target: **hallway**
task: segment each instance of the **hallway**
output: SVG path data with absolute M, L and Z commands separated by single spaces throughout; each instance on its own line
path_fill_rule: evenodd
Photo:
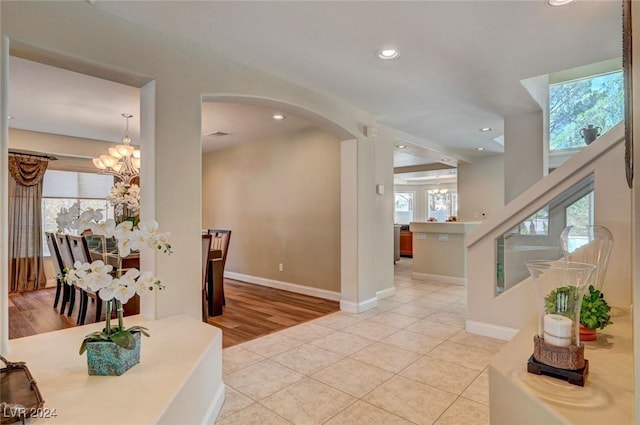
M 223 377 L 227 390 L 225 403 L 217 423 L 221 425 L 242 424 L 421 424 L 489 424 L 487 365 L 492 355 L 504 345 L 503 341 L 467 334 L 464 330 L 466 310 L 466 287 L 411 279 L 411 259 L 402 258 L 396 265 L 395 296 L 380 300 L 377 308 L 361 314 L 337 312 L 294 327 L 223 350 Z

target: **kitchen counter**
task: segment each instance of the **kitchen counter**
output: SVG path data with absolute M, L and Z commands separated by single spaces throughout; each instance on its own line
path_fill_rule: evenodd
M 413 234 L 413 279 L 427 280 L 466 285 L 466 255 L 465 238 L 467 233 L 476 226 L 479 222 L 411 222 L 410 229 Z

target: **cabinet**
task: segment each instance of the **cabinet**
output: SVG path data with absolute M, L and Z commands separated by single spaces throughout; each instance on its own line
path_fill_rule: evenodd
M 413 247 L 412 232 L 408 230 L 400 230 L 400 256 L 413 257 Z

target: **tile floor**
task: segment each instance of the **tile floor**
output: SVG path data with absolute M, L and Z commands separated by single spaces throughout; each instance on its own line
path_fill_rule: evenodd
M 396 266 L 395 295 L 380 301 L 376 309 L 360 314 L 339 312 L 223 350 L 223 378 L 226 385 L 226 401 L 216 424 L 220 425 L 283 424 L 311 425 L 316 424 L 338 425 L 403 424 L 489 424 L 487 365 L 492 355 L 503 346 L 503 341 L 469 334 L 464 331 L 466 308 L 466 289 L 462 286 L 412 280 L 410 261 L 403 259 Z

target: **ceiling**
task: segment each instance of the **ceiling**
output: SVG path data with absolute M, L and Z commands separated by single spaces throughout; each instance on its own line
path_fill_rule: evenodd
M 521 80 L 621 56 L 621 6 L 619 1 L 577 1 L 564 7 L 550 7 L 545 0 L 475 1 L 364 2 L 180 1 L 113 1 L 91 0 L 92 6 L 136 23 L 201 43 L 232 59 L 356 106 L 375 115 L 378 122 L 407 133 L 417 140 L 413 152 L 397 152 L 396 164 L 413 165 L 434 160 L 420 150 L 420 140 L 448 148 L 467 158 L 503 152 L 504 117 L 537 109 L 537 105 L 523 88 Z M 100 80 L 93 87 L 89 77 L 71 80 L 59 73 L 68 71 L 36 69 L 25 72 L 27 64 L 12 60 L 9 113 L 15 116 L 9 126 L 97 139 L 118 141 L 124 129 L 123 111 L 135 114 L 139 109 L 137 90 L 124 86 L 114 89 L 113 83 Z M 262 136 L 267 131 L 304 128 L 310 123 L 293 117 L 277 123 L 271 119 L 272 110 L 248 110 L 246 104 L 205 104 L 203 118 L 203 135 L 218 130 L 231 135 L 223 137 L 205 137 L 205 150 L 253 136 L 251 126 Z M 375 57 L 378 49 L 396 47 L 402 52 L 397 60 L 383 61 Z M 134 140 L 138 125 L 132 121 Z M 48 82 L 50 93 L 40 86 Z M 481 127 L 490 127 L 492 131 L 480 132 Z M 93 97 L 91 89 L 101 94 Z

